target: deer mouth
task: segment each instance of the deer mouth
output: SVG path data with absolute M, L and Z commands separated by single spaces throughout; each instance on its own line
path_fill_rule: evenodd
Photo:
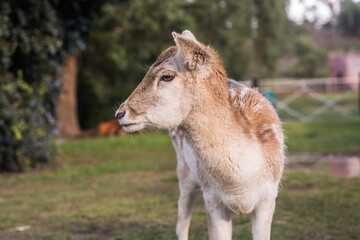
M 145 124 L 141 122 L 134 122 L 136 123 L 131 123 L 119 124 L 122 126 L 123 130 L 129 133 L 132 132 L 137 132 L 143 130 L 145 128 Z
M 121 124 L 122 127 L 127 127 L 132 126 L 138 124 L 136 123 L 130 123 L 128 124 Z

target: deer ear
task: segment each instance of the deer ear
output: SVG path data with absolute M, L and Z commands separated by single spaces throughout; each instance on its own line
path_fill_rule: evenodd
M 186 67 L 191 71 L 194 71 L 199 66 L 206 63 L 207 62 L 210 55 L 196 40 L 194 36 L 190 31 L 186 30 L 181 35 L 175 32 L 172 33 L 175 42 L 183 57 L 184 58 Z
M 197 42 L 196 38 L 195 37 L 192 33 L 192 32 L 188 30 L 184 30 L 181 35 L 184 37 L 185 37 L 194 41 Z

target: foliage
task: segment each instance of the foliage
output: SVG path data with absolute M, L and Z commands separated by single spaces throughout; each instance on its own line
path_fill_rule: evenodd
M 86 45 L 84 40 L 88 33 L 91 23 L 94 19 L 98 17 L 98 14 L 103 4 L 111 0 L 60 0 L 62 1 L 57 0 L 53 2 L 56 7 L 57 13 L 60 23 L 59 27 L 62 28 L 61 34 L 62 32 L 61 38 L 63 39 L 64 47 L 68 52 L 75 52 L 79 50 L 85 50 Z
M 266 68 L 258 75 L 261 75 L 257 77 L 270 77 L 275 72 L 276 66 L 276 59 L 280 56 L 280 51 L 283 41 L 282 36 L 284 33 L 284 27 L 286 22 L 285 7 L 285 1 L 271 0 L 264 1 L 262 0 L 254 0 L 256 8 L 256 17 L 255 21 L 256 27 L 256 36 L 255 43 L 257 58 L 263 68 Z
M 253 76 L 252 67 L 255 63 L 254 58 L 255 51 L 253 33 L 251 22 L 254 16 L 255 6 L 252 0 L 236 1 L 238 0 L 229 0 L 225 1 L 196 1 L 186 6 L 185 10 L 187 15 L 191 16 L 194 23 L 191 29 L 194 33 L 198 40 L 213 47 L 219 54 L 223 62 L 230 77 L 240 80 L 244 80 Z
M 283 1 L 277 1 L 274 6 L 264 5 L 253 0 L 239 1 L 235 0 L 209 1 L 205 0 L 189 1 L 177 0 L 173 1 L 154 0 L 148 1 L 138 0 L 113 4 L 107 4 L 102 9 L 102 13 L 92 26 L 88 40 L 88 50 L 83 56 L 78 88 L 79 116 L 81 125 L 86 128 L 93 127 L 100 121 L 113 118 L 113 111 L 109 107 L 116 105 L 125 99 L 141 80 L 148 68 L 162 51 L 174 44 L 171 34 L 172 31 L 182 32 L 185 28 L 191 30 L 200 41 L 210 45 L 218 51 L 224 63 L 230 77 L 240 80 L 245 80 L 255 76 L 262 76 L 266 73 L 270 74 L 274 71 L 274 67 L 280 46 L 274 42 L 278 42 L 282 29 L 281 23 L 285 18 Z M 251 24 L 258 19 L 258 35 L 254 33 L 255 29 Z
M 360 2 L 355 2 L 351 0 L 344 0 L 346 1 L 341 1 L 341 11 L 338 17 L 338 25 L 343 32 L 347 35 L 352 36 L 360 36 Z
M 304 77 L 311 78 L 322 77 L 326 77 L 328 73 L 327 66 L 327 55 L 326 51 L 320 48 L 314 41 L 311 37 L 304 35 L 298 37 L 295 41 L 295 54 L 298 60 L 296 64 L 291 71 L 291 75 L 295 77 Z
M 79 77 L 78 93 L 79 97 L 79 117 L 83 127 L 88 127 L 100 121 L 113 118 L 113 110 L 108 106 L 113 106 L 123 100 L 128 96 L 144 75 L 147 67 L 156 59 L 159 53 L 170 45 L 172 38 L 170 33 L 174 30 L 180 31 L 190 21 L 182 10 L 183 1 L 164 1 L 156 0 L 148 1 L 136 0 L 128 3 L 123 3 L 114 5 L 108 4 L 104 6 L 101 18 L 97 19 L 94 23 L 90 32 L 88 44 L 89 48 L 84 57 L 83 67 Z M 151 11 L 151 17 L 148 16 Z
M 0 171 L 21 171 L 37 165 L 54 159 L 54 150 L 52 146 L 52 131 L 54 124 L 51 114 L 45 109 L 40 99 L 44 93 L 44 89 L 34 89 L 23 80 L 22 73 L 23 72 L 19 71 L 17 80 L 8 75 L 3 77 L 0 86 L 0 137 Z
M 50 1 L 42 1 L 30 0 L 28 1 L 2 1 L 0 8 L 0 41 L 0 72 L 12 74 L 15 77 L 18 70 L 22 70 L 24 80 L 35 88 L 40 87 L 44 87 L 43 101 L 49 111 L 55 102 L 59 84 L 57 80 L 57 75 L 59 67 L 64 55 L 58 17 L 56 17 L 56 10 Z
M 57 76 L 58 70 L 64 55 L 58 18 L 56 16 L 56 10 L 50 1 L 1 1 L 0 6 L 0 59 L 1 95 L 0 110 L 1 134 L 0 153 L 1 161 L 0 171 L 20 171 L 52 159 L 54 152 L 48 139 L 52 137 L 54 125 L 51 112 L 54 105 L 59 87 Z
M 13 85 L 15 90 L 26 84 L 32 93 L 14 90 L 17 97 L 14 101 L 26 101 L 32 98 L 32 107 L 40 110 L 31 117 L 25 114 L 29 103 L 21 102 L 18 106 L 17 113 L 6 117 L 15 119 L 5 119 L 5 115 L 0 115 L 0 120 L 13 125 L 18 121 L 17 114 L 31 120 L 51 118 L 58 93 L 61 87 L 58 78 L 59 71 L 67 51 L 73 51 L 84 46 L 82 39 L 92 18 L 96 16 L 96 9 L 105 1 L 86 0 L 82 1 L 34 0 L 19 1 L 5 0 L 0 2 L 0 70 L 1 86 Z M 12 148 L 9 148 L 6 158 L 8 163 L 12 158 L 13 164 L 7 163 L 9 167 L 4 167 L 3 170 L 22 170 L 24 158 L 35 164 L 29 164 L 33 167 L 38 160 L 40 153 L 28 155 L 25 150 L 10 153 Z M 31 141 L 17 141 L 18 145 L 24 144 L 24 146 L 16 146 L 20 149 L 27 148 L 30 153 L 40 145 L 42 146 L 43 154 L 47 156 L 52 154 L 47 152 L 43 139 L 33 137 Z M 45 135 L 51 136 L 54 130 L 54 124 L 44 120 L 38 121 L 45 125 L 41 127 Z M 10 111 L 3 104 L 1 111 Z M 23 74 L 21 78 L 16 78 L 19 71 Z M 40 161 L 45 161 L 49 157 L 42 157 Z M 42 105 L 44 109 L 40 111 L 41 107 L 37 105 Z M 0 147 L 4 150 L 7 145 Z M 13 101 L 7 97 L 7 101 Z

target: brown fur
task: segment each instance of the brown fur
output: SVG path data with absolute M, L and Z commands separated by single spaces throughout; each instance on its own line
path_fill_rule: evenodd
M 231 239 L 231 221 L 230 210 L 236 213 L 253 213 L 253 232 L 257 239 L 270 239 L 271 218 L 274 210 L 278 187 L 283 168 L 283 136 L 280 122 L 274 109 L 268 101 L 257 92 L 228 80 L 223 64 L 214 50 L 198 42 L 189 30 L 180 34 L 172 33 L 177 47 L 170 47 L 161 54 L 139 85 L 117 112 L 119 123 L 129 132 L 140 131 L 147 127 L 171 128 L 182 129 L 186 136 L 179 132 L 170 133 L 178 156 L 178 171 L 180 189 L 179 210 L 179 220 L 177 226 L 177 233 L 180 239 L 187 239 L 191 210 L 195 199 L 191 194 L 196 192 L 196 186 L 201 186 L 208 214 L 214 222 L 214 231 L 208 230 L 219 239 Z M 167 81 L 160 74 L 167 75 L 169 71 L 174 73 L 172 80 Z
M 279 142 L 273 130 L 270 126 L 275 125 L 279 130 L 279 134 L 281 134 L 281 123 L 273 107 L 261 94 L 254 90 L 248 88 L 247 92 L 242 99 L 237 98 L 233 99 L 234 106 L 238 111 L 238 115 L 237 119 L 240 119 L 239 123 L 244 129 L 248 129 L 250 134 L 256 137 L 257 140 L 261 145 L 262 152 L 267 162 L 268 167 L 271 171 L 275 180 L 281 178 L 281 167 L 283 164 L 282 159 L 282 147 L 281 149 L 282 142 Z M 241 95 L 241 92 L 244 91 L 244 87 L 229 86 L 234 90 L 237 91 L 237 95 Z M 261 110 L 255 111 L 256 107 L 261 107 Z
M 254 138 L 261 143 L 263 154 L 267 162 L 268 167 L 271 171 L 274 179 L 279 179 L 281 175 L 281 166 L 283 163 L 278 160 L 282 159 L 281 144 L 276 138 L 275 134 L 270 127 L 264 130 L 265 126 L 270 126 L 274 124 L 281 126 L 280 122 L 274 109 L 268 101 L 256 91 L 251 90 L 241 99 L 231 99 L 228 85 L 226 72 L 221 61 L 215 51 L 210 47 L 202 45 L 202 48 L 196 47 L 191 56 L 193 57 L 189 60 L 195 63 L 189 63 L 185 66 L 190 67 L 208 64 L 207 68 L 211 70 L 208 76 L 198 81 L 207 81 L 206 83 L 199 85 L 204 87 L 202 97 L 198 96 L 196 111 L 201 113 L 201 108 L 205 108 L 205 111 L 209 111 L 207 106 L 212 106 L 212 110 L 230 106 L 235 114 L 235 117 L 244 134 L 249 138 Z M 173 46 L 164 51 L 158 58 L 148 72 L 141 83 L 130 97 L 132 104 L 136 105 L 138 110 L 134 115 L 141 114 L 150 105 L 156 100 L 155 94 L 148 94 L 155 79 L 158 69 L 155 73 L 154 69 L 176 54 L 177 47 Z M 185 48 L 193 49 L 194 47 L 191 41 L 182 38 L 180 43 Z M 240 94 L 243 89 L 238 87 L 229 86 Z M 262 108 L 261 111 L 254 111 L 260 104 Z M 216 176 L 220 176 L 224 177 L 223 173 L 213 174 Z M 227 180 L 223 179 L 224 182 L 232 181 L 231 177 Z M 211 61 L 208 60 L 210 54 L 212 56 Z M 150 95 L 155 99 L 148 99 Z M 199 88 L 193 91 L 199 92 Z M 225 176 L 232 176 L 227 173 Z M 187 55 L 184 51 L 182 55 Z M 146 97 L 146 102 L 142 96 Z M 195 121 L 189 119 L 192 123 Z M 188 55 L 184 57 L 190 58 Z M 199 84 L 195 85 L 198 88 Z
M 249 138 L 253 138 L 255 141 L 259 141 L 262 147 L 262 152 L 266 160 L 268 168 L 269 168 L 275 180 L 281 178 L 282 152 L 280 147 L 281 143 L 276 139 L 274 132 L 270 128 L 263 131 L 264 126 L 273 124 L 281 126 L 280 122 L 275 111 L 269 102 L 262 96 L 258 92 L 251 90 L 241 100 L 241 105 L 238 98 L 234 103 L 230 96 L 227 83 L 227 78 L 225 70 L 215 51 L 209 47 L 203 46 L 212 56 L 213 58 L 212 62 L 207 62 L 210 66 L 207 68 L 211 70 L 210 74 L 203 79 L 207 81 L 204 85 L 205 87 L 203 102 L 198 102 L 196 109 L 197 112 L 201 112 L 201 108 L 205 108 L 205 111 L 209 111 L 208 106 L 212 106 L 211 109 L 218 109 L 230 106 L 235 114 L 238 124 L 241 128 L 243 133 Z M 222 178 L 225 177 L 229 179 L 222 179 L 222 182 L 227 183 L 233 181 L 230 173 L 231 169 L 212 169 L 210 168 L 214 176 L 218 176 Z M 261 111 L 254 111 L 254 107 L 259 105 L 263 105 Z M 189 121 L 193 124 L 196 120 L 190 118 Z M 199 101 L 201 101 L 201 96 L 198 96 Z M 241 91 L 241 89 L 236 89 L 236 91 Z M 199 175 L 203 175 L 200 170 Z M 218 173 L 217 171 L 222 171 Z
M 177 50 L 177 48 L 176 46 L 172 46 L 168 48 L 160 54 L 160 55 L 157 59 L 152 66 L 152 70 L 155 67 L 159 66 L 161 64 L 169 58 L 174 56 Z
M 141 82 L 130 96 L 129 101 L 128 107 L 131 112 L 132 119 L 136 118 L 140 115 L 146 113 L 146 110 L 157 100 L 156 94 L 149 94 L 152 90 L 153 85 L 156 80 L 155 77 L 160 70 L 161 72 L 161 68 L 155 71 L 155 67 L 156 67 L 165 62 L 169 58 L 174 56 L 177 50 L 177 47 L 173 46 L 165 50 L 158 58 L 149 70 Z

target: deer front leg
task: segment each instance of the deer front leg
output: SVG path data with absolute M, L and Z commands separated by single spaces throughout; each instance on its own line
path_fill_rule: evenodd
M 178 220 L 176 228 L 176 232 L 180 240 L 188 240 L 188 235 L 192 210 L 198 200 L 200 196 L 200 191 L 196 176 L 191 171 L 187 163 L 187 161 L 196 163 L 196 158 L 182 128 L 178 127 L 176 128 L 169 129 L 169 133 L 172 139 L 173 144 L 177 155 L 177 174 L 179 182 L 180 196 L 178 203 Z
M 210 196 L 206 196 L 204 193 L 204 198 L 208 221 L 209 237 L 210 240 L 232 240 L 232 224 L 231 211 L 224 205 L 220 202 L 214 199 Z
M 252 217 L 252 231 L 253 239 L 256 240 L 270 240 L 272 219 L 275 207 L 275 199 L 273 199 L 260 203 L 258 206 L 254 211 Z
M 180 197 L 178 203 L 178 220 L 176 228 L 176 232 L 179 240 L 188 240 L 188 235 L 192 213 L 192 211 L 198 200 L 200 196 L 200 190 L 196 182 L 192 181 L 190 178 L 182 179 L 179 178 Z
M 215 232 L 214 225 L 212 221 L 211 217 L 206 205 L 206 201 L 205 203 L 205 208 L 207 219 L 208 232 L 209 236 L 209 240 L 215 240 L 216 238 Z

